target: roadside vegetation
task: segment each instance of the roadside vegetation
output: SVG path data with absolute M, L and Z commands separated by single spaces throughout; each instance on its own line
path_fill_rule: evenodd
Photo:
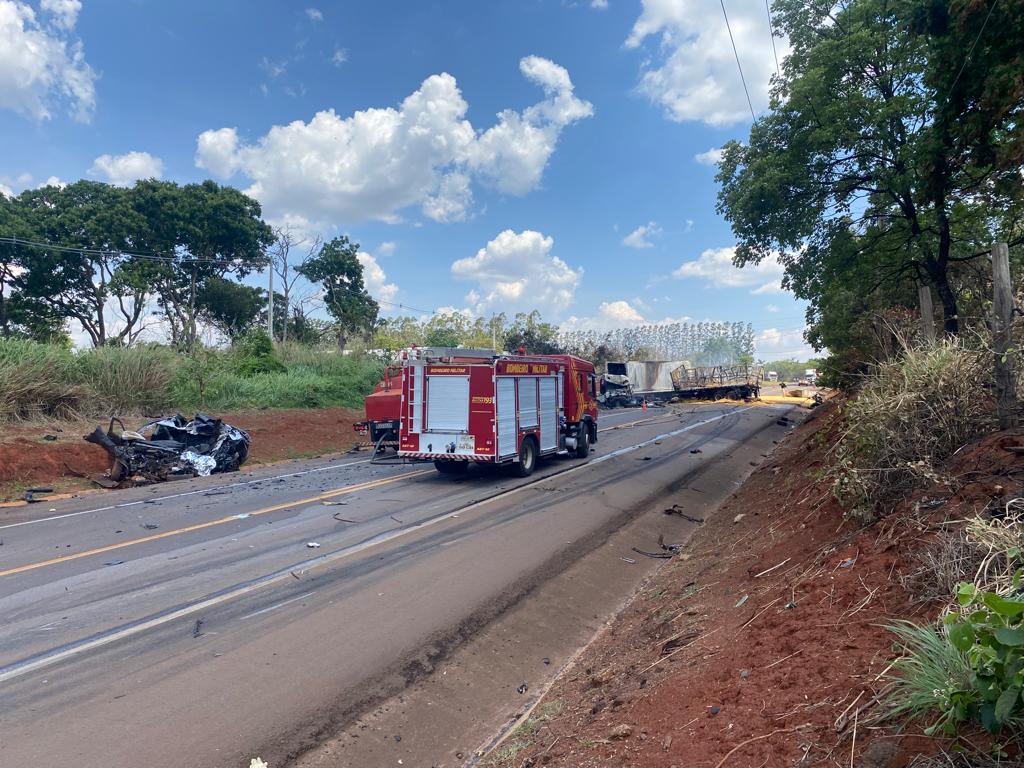
M 104 347 L 76 352 L 66 347 L 13 339 L 0 339 L 0 422 L 46 418 L 67 419 L 116 415 L 152 416 L 172 411 L 231 410 L 250 408 L 306 408 L 336 406 L 356 408 L 380 378 L 383 366 L 379 361 L 365 355 L 343 355 L 333 350 L 319 350 L 284 344 L 275 350 L 265 335 L 255 333 L 228 349 L 202 348 L 191 354 L 166 346 Z

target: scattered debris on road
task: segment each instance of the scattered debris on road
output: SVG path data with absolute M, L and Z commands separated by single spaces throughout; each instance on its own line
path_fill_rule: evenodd
M 526 693 L 528 689 L 528 683 L 524 680 L 517 688 L 517 693 L 521 695 Z
M 201 629 L 204 623 L 205 619 L 196 619 L 193 629 L 193 638 L 199 638 L 202 634 Z
M 311 549 L 320 548 L 321 545 L 318 542 L 312 541 L 306 543 L 306 547 Z
M 677 515 L 688 521 L 700 524 L 704 524 L 704 519 L 690 515 L 684 512 L 678 504 L 673 504 L 673 506 L 663 510 L 665 515 Z
M 650 552 L 642 550 L 636 547 L 632 547 L 632 551 L 647 557 L 657 559 L 671 559 L 672 554 L 668 552 Z
M 105 488 L 125 484 L 138 485 L 186 476 L 206 476 L 214 473 L 236 471 L 247 458 L 251 441 L 248 433 L 211 416 L 198 413 L 192 421 L 178 415 L 149 422 L 136 431 L 126 429 L 123 422 L 114 416 L 111 420 L 105 433 L 100 426 L 83 439 L 105 449 L 113 462 L 106 476 L 91 478 Z M 121 428 L 115 432 L 115 423 Z M 146 431 L 152 432 L 147 439 Z
M 27 489 L 25 496 L 25 501 L 29 503 L 38 503 L 45 500 L 36 496 L 39 494 L 49 494 L 53 492 L 53 488 L 47 487 L 34 487 Z
M 629 564 L 636 564 L 637 562 L 634 558 L 624 557 L 620 557 L 621 560 Z

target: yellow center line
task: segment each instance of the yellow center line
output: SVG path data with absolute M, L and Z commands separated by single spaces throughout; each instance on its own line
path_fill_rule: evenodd
M 239 513 L 213 520 L 109 545 L 20 566 L 0 571 L 0 578 L 107 552 L 130 546 L 151 542 L 240 520 L 246 518 L 239 516 L 253 517 L 263 515 L 290 508 L 378 487 L 431 472 L 431 470 L 418 470 L 393 477 L 380 479 L 338 489 L 314 496 L 283 503 L 249 512 Z

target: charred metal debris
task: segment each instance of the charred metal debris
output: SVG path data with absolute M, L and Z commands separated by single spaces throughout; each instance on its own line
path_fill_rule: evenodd
M 180 414 L 151 421 L 136 430 L 127 430 L 120 418 L 112 418 L 105 433 L 99 426 L 83 439 L 105 449 L 113 462 L 106 476 L 92 479 L 103 486 L 160 482 L 181 477 L 206 476 L 215 473 L 236 471 L 247 458 L 251 440 L 248 433 L 216 418 L 199 413 L 190 421 Z

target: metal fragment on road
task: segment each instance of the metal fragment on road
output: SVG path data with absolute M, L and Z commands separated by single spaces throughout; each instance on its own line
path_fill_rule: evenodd
M 315 549 L 316 548 L 320 548 L 321 545 L 317 542 L 313 541 L 306 543 L 306 547 L 309 548 Z

